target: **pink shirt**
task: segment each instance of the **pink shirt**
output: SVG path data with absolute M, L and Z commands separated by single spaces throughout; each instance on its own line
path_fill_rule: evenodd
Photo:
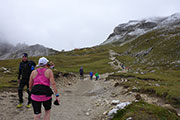
M 50 80 L 44 75 L 46 74 L 44 74 L 47 69 L 48 68 L 38 68 L 37 70 L 38 74 L 37 75 L 34 79 L 33 86 L 38 85 L 43 85 L 51 87 L 50 86 Z M 36 95 L 32 94 L 31 97 L 32 100 L 37 101 L 46 101 L 52 98 L 50 97 L 52 96 L 48 96 L 48 97 L 45 95 Z

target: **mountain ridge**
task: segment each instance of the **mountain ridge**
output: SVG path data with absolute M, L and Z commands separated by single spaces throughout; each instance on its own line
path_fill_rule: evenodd
M 49 48 L 45 47 L 44 46 L 39 44 L 31 45 L 30 46 L 26 44 L 18 44 L 15 46 L 9 43 L 5 42 L 0 42 L 0 60 L 11 59 L 21 58 L 22 57 L 22 53 L 26 53 L 25 52 L 29 55 L 28 56 L 32 57 L 35 56 L 46 56 L 55 54 L 59 52 L 59 51 Z
M 148 32 L 159 29 L 170 29 L 175 27 L 179 27 L 180 25 L 180 13 L 176 13 L 172 15 L 167 17 L 159 17 L 147 18 L 140 20 L 131 20 L 127 23 L 120 24 L 116 27 L 114 29 L 113 33 L 111 33 L 108 37 L 101 45 L 103 45 L 111 43 L 118 43 L 120 44 L 126 42 L 131 41 L 142 35 L 146 34 Z

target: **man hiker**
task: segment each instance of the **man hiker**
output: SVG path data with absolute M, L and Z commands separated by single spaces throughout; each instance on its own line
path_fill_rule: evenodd
M 31 106 L 31 101 L 29 87 L 29 78 L 31 73 L 35 68 L 36 65 L 34 61 L 29 61 L 28 59 L 28 55 L 27 53 L 23 53 L 22 60 L 22 62 L 20 62 L 19 66 L 18 81 L 19 85 L 18 89 L 19 103 L 17 106 L 17 108 L 21 108 L 23 105 L 23 90 L 26 85 L 27 87 L 28 98 L 28 102 L 26 106 L 28 108 L 32 107 Z
M 83 73 L 84 75 L 83 67 L 81 67 L 79 71 L 80 73 L 80 78 L 83 79 Z
M 99 75 L 97 71 L 96 74 L 95 72 L 96 80 L 100 79 L 99 78 Z

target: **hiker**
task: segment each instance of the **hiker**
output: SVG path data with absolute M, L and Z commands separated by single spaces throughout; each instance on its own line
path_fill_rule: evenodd
M 28 108 L 32 107 L 31 106 L 31 101 L 29 89 L 29 78 L 31 73 L 35 68 L 36 65 L 34 61 L 29 61 L 28 59 L 28 55 L 27 53 L 23 53 L 22 60 L 22 62 L 20 62 L 19 66 L 18 81 L 19 85 L 18 89 L 19 103 L 17 106 L 17 108 L 21 108 L 23 105 L 23 90 L 26 85 L 27 87 L 28 98 L 28 102 L 26 106 Z
M 97 71 L 96 74 L 95 72 L 96 80 L 100 79 L 99 78 L 99 75 Z
M 126 71 L 129 71 L 129 67 L 126 67 Z
M 83 67 L 81 67 L 79 71 L 80 73 L 80 78 L 83 79 L 83 73 L 84 75 Z
M 125 68 L 124 64 L 121 65 L 122 69 L 126 69 Z
M 48 64 L 48 68 L 53 69 L 55 68 L 55 65 L 51 60 Z
M 33 106 L 34 114 L 34 120 L 39 120 L 41 116 L 41 105 L 42 103 L 45 109 L 44 120 L 50 120 L 50 113 L 52 102 L 52 96 L 53 92 L 51 88 L 50 89 L 50 85 L 52 85 L 52 87 L 55 93 L 56 97 L 56 100 L 59 104 L 59 96 L 58 91 L 56 87 L 56 83 L 55 82 L 53 73 L 51 69 L 49 69 L 48 62 L 48 61 L 45 57 L 41 57 L 38 62 L 38 69 L 33 71 L 31 74 L 29 84 L 29 88 L 31 92 L 32 106 Z
M 90 77 L 90 80 L 94 79 L 93 78 L 93 72 L 91 72 L 89 73 Z

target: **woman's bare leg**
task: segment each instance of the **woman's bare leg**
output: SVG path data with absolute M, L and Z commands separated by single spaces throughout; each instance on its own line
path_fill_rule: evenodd
M 34 120 L 40 120 L 41 114 L 42 113 L 38 114 L 34 114 Z
M 50 120 L 50 110 L 45 110 L 44 120 Z

